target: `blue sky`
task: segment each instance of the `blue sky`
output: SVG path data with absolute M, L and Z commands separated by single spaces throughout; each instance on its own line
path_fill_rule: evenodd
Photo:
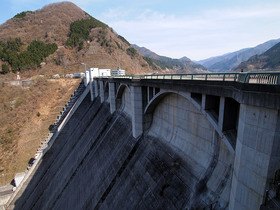
M 175 1 L 166 0 L 79 0 L 71 1 L 94 17 L 104 22 L 114 29 L 117 33 L 123 36 L 131 43 L 143 46 L 161 55 L 168 56 L 174 58 L 179 58 L 186 56 L 194 60 L 199 60 L 235 51 L 243 48 L 252 47 L 272 39 L 280 38 L 280 0 L 274 0 L 173 0 Z M 57 2 L 52 0 L 1 0 L 0 17 L 0 25 L 18 13 L 29 10 L 33 11 L 41 8 L 47 4 Z

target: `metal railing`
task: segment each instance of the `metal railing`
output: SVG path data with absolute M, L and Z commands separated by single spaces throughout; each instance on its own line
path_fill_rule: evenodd
M 131 79 L 135 80 L 144 79 L 158 79 L 179 80 L 195 80 L 216 81 L 231 81 L 243 83 L 259 84 L 280 85 L 280 72 L 241 72 L 239 73 L 215 73 L 193 74 L 167 74 L 145 75 L 128 75 L 124 76 L 104 77 L 98 77 L 101 78 L 114 78 Z

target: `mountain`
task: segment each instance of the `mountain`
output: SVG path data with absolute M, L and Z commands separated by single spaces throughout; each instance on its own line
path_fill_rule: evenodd
M 139 47 L 138 45 L 134 44 L 131 45 L 141 54 L 147 57 L 158 60 L 160 59 L 160 56 L 159 55 L 144 47 Z
M 236 71 L 241 71 L 239 70 L 244 69 L 244 71 L 261 71 L 259 70 L 266 71 L 280 71 L 280 43 L 278 43 L 268 50 L 262 54 L 253 56 L 247 61 L 241 63 L 236 69 Z
M 185 56 L 181 58 L 180 59 L 180 60 L 189 61 L 191 61 L 191 59 L 190 59 Z
M 19 70 L 23 71 L 27 70 L 26 66 L 30 69 L 30 65 L 22 65 L 18 63 L 21 62 L 29 52 L 26 50 L 32 41 L 37 40 L 47 44 L 55 44 L 59 47 L 55 52 L 43 59 L 45 65 L 37 68 L 41 74 L 51 74 L 55 73 L 62 74 L 71 73 L 85 70 L 81 63 L 86 63 L 88 67 L 93 67 L 115 69 L 119 66 L 123 69 L 125 69 L 127 74 L 143 74 L 152 72 L 152 69 L 139 53 L 135 50 L 125 38 L 117 34 L 114 30 L 104 23 L 92 17 L 74 4 L 70 2 L 62 2 L 48 5 L 39 10 L 22 12 L 16 15 L 11 19 L 0 25 L 0 58 L 0 68 L 2 64 L 8 65 L 9 69 L 15 72 Z M 10 52 L 8 47 L 10 41 L 14 43 L 15 38 L 23 43 L 17 51 L 12 51 L 14 60 L 8 59 L 12 56 L 6 55 Z M 13 66 L 16 62 L 19 65 Z M 5 55 L 1 55 L 3 51 Z
M 173 59 L 165 56 L 161 56 L 155 53 L 144 47 L 140 47 L 134 44 L 132 46 L 141 54 L 145 57 L 144 58 L 154 70 L 155 71 L 161 70 L 166 72 L 179 73 L 205 73 L 207 69 L 203 66 L 199 64 L 192 62 L 189 58 L 185 57 L 184 57 L 180 59 Z
M 0 186 L 10 183 L 16 173 L 25 171 L 29 160 L 33 158 L 40 143 L 47 136 L 49 126 L 56 121 L 57 117 L 79 84 L 81 80 L 62 79 L 52 79 L 54 74 L 58 74 L 62 77 L 69 73 L 81 72 L 85 70 L 81 63 L 86 63 L 86 67 L 94 67 L 115 69 L 119 66 L 129 74 L 144 74 L 151 73 L 152 69 L 139 53 L 133 48 L 125 38 L 117 34 L 110 27 L 86 13 L 74 4 L 69 2 L 62 2 L 48 5 L 36 11 L 25 11 L 18 14 L 0 26 L 0 152 L 0 172 L 5 175 L 0 177 Z M 17 77 L 16 71 L 20 71 L 21 79 L 29 83 L 23 86 L 12 86 Z
M 15 17 L 7 21 L 0 26 L 0 41 L 6 41 L 11 38 L 21 38 L 22 41 L 30 43 L 33 40 L 43 40 L 47 42 L 55 42 L 59 45 L 63 45 L 67 39 L 67 35 L 69 32 L 70 24 L 75 21 L 80 19 L 89 18 L 89 15 L 87 14 L 81 9 L 74 4 L 69 2 L 64 2 L 60 3 L 56 3 L 48 5 L 40 9 L 33 12 L 32 11 L 28 11 L 15 15 Z
M 224 72 L 234 70 L 241 62 L 246 61 L 251 57 L 255 55 L 259 55 L 263 53 L 270 48 L 276 44 L 280 42 L 280 39 L 272 40 L 271 40 L 252 48 L 247 48 L 234 52 L 225 54 L 225 55 L 214 57 L 203 60 L 197 62 L 204 66 L 211 71 L 216 72 Z

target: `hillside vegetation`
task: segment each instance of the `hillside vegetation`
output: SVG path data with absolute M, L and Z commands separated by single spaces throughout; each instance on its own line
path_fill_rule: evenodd
M 75 21 L 70 24 L 70 30 L 69 37 L 66 42 L 66 45 L 73 47 L 75 47 L 79 45 L 83 45 L 83 42 L 87 40 L 89 40 L 90 37 L 89 37 L 91 30 L 91 29 L 100 27 L 104 29 L 108 27 L 107 25 L 103 23 L 92 17 L 88 18 L 90 19 L 83 19 Z
M 253 56 L 247 61 L 240 64 L 236 69 L 236 71 L 240 71 L 240 69 L 244 69 L 246 71 L 257 71 L 261 70 L 268 71 L 280 71 L 280 43 L 279 43 L 274 46 L 262 54 Z
M 0 186 L 6 184 L 10 183 L 16 173 L 25 171 L 28 165 L 28 161 L 33 158 L 40 143 L 47 136 L 49 126 L 55 122 L 57 116 L 71 96 L 81 80 L 73 80 L 65 79 L 51 80 L 40 77 L 32 78 L 32 84 L 23 87 L 19 86 L 11 86 L 4 82 L 0 82 L 0 164 Z
M 48 43 L 57 43 L 58 47 L 59 46 L 64 44 L 67 38 L 67 34 L 69 33 L 69 27 L 71 23 L 77 20 L 90 17 L 86 13 L 74 4 L 69 2 L 62 2 L 48 5 L 38 10 L 32 12 L 28 11 L 20 13 L 0 26 L 0 41 L 6 41 L 10 39 L 10 38 L 14 39 L 20 37 L 23 42 L 29 43 L 34 40 L 38 40 L 45 41 Z
M 0 26 L 0 76 L 0 174 L 0 185 L 10 183 L 16 173 L 25 171 L 29 160 L 33 158 L 40 143 L 47 135 L 49 126 L 55 122 L 57 116 L 69 99 L 81 80 L 61 79 L 50 79 L 55 73 L 65 77 L 65 74 L 84 71 L 84 67 L 81 63 L 86 63 L 88 67 L 108 68 L 115 69 L 120 66 L 130 74 L 150 73 L 150 67 L 140 54 L 121 36 L 116 33 L 104 23 L 92 17 L 71 2 L 63 2 L 49 5 L 39 10 L 33 11 L 21 12 Z M 9 84 L 15 79 L 18 70 L 22 79 L 32 81 L 29 86 L 13 86 Z
M 166 73 L 170 72 L 171 73 L 196 73 L 207 72 L 207 69 L 203 66 L 199 64 L 197 64 L 193 62 L 189 59 L 185 57 L 180 59 L 174 59 L 164 56 L 157 55 L 157 54 L 144 47 L 140 47 L 136 45 L 131 45 L 140 52 L 144 57 L 144 58 L 149 65 L 153 70 L 158 71 L 165 71 Z
M 182 66 L 174 60 L 151 61 L 142 55 L 122 36 L 118 34 L 106 24 L 92 17 L 71 2 L 62 2 L 48 5 L 36 11 L 25 11 L 18 14 L 0 26 L 0 117 L 0 172 L 5 175 L 0 178 L 0 185 L 10 182 L 16 173 L 25 171 L 29 159 L 33 157 L 39 144 L 47 135 L 49 126 L 53 123 L 64 105 L 80 81 L 63 79 L 55 80 L 50 79 L 54 74 L 58 74 L 62 77 L 66 74 L 85 71 L 81 63 L 85 63 L 87 67 L 115 69 L 119 66 L 129 74 L 174 73 L 189 71 L 181 71 L 187 66 L 191 72 L 198 72 L 202 69 L 189 65 L 188 61 Z M 8 85 L 16 78 L 16 71 L 19 71 L 22 79 L 31 81 L 30 85 L 22 87 Z
M 43 61 L 43 59 L 54 53 L 57 49 L 57 45 L 56 43 L 48 44 L 43 43 L 45 42 L 33 40 L 35 41 L 33 41 L 28 45 L 26 50 L 21 50 L 24 46 L 23 47 L 24 44 L 21 40 L 20 38 L 17 38 L 13 40 L 11 39 L 6 42 L 6 43 L 0 41 L 0 59 L 2 59 L 2 61 L 6 61 L 10 66 L 12 72 L 20 71 L 39 67 L 41 62 Z M 9 69 L 6 68 L 8 67 L 3 67 L 7 69 L 5 70 L 2 69 L 2 73 L 8 73 Z
M 55 44 L 59 47 L 54 54 L 43 59 L 47 66 L 52 64 L 52 72 L 60 74 L 61 68 L 68 69 L 64 73 L 72 73 L 83 70 L 80 63 L 86 63 L 88 67 L 92 67 L 116 69 L 119 66 L 130 74 L 142 74 L 152 72 L 152 70 L 147 63 L 139 53 L 133 53 L 127 48 L 131 48 L 130 44 L 125 39 L 104 23 L 92 17 L 74 4 L 70 2 L 62 2 L 48 5 L 39 10 L 33 12 L 29 11 L 20 13 L 0 26 L 0 41 L 4 42 L 20 38 L 26 47 L 34 40 L 42 41 L 46 44 Z M 0 61 L 0 65 L 9 63 Z M 43 74 L 48 74 L 44 70 Z

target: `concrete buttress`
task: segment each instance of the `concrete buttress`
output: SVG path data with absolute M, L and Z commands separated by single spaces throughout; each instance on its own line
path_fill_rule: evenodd
M 241 104 L 240 109 L 237 140 L 235 154 L 234 166 L 229 209 L 258 209 L 263 201 L 263 196 L 266 189 L 267 179 L 272 179 L 274 171 L 268 169 L 271 168 L 278 169 L 276 164 L 273 166 L 270 164 L 274 145 L 278 143 L 278 151 L 279 149 L 279 135 L 277 135 L 277 129 L 280 129 L 276 127 L 279 121 L 279 110 L 270 109 Z M 278 155 L 278 164 L 280 160 Z
M 143 133 L 143 116 L 142 97 L 142 91 L 141 87 L 137 86 L 131 86 L 131 103 L 132 113 L 132 129 L 133 137 L 137 138 L 139 136 Z
M 116 102 L 115 87 L 115 83 L 109 83 L 109 95 L 110 107 L 110 111 L 112 115 L 116 110 Z

